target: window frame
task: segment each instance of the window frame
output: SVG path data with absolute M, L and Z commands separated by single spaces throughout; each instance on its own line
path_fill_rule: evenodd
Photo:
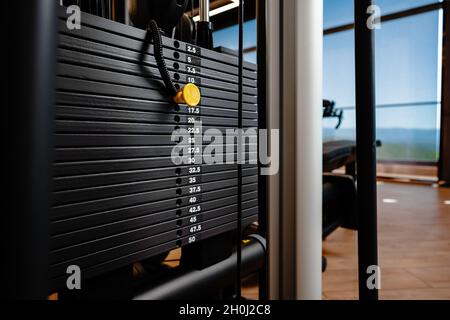
M 442 97 L 441 101 L 432 102 L 441 105 L 441 125 L 440 148 L 439 158 L 437 162 L 432 163 L 433 166 L 439 167 L 439 176 L 441 179 L 444 175 L 450 181 L 450 139 L 446 139 L 450 134 L 450 117 L 446 116 L 450 113 L 450 82 L 450 74 L 449 76 L 450 63 L 442 64 Z M 380 17 L 380 22 L 386 22 L 434 11 L 444 10 L 444 25 L 448 34 L 450 25 L 448 12 L 450 9 L 449 4 L 450 0 L 442 0 L 442 1 L 387 14 Z M 354 30 L 356 24 L 352 23 L 348 23 L 334 27 L 324 29 L 324 37 L 330 35 L 346 31 Z M 450 46 L 449 42 L 450 36 L 445 37 L 445 33 L 443 31 L 441 40 L 443 44 L 442 49 L 442 60 L 450 61 Z M 388 162 L 391 164 L 405 164 L 430 166 L 431 162 L 421 161 L 399 161 L 395 160 L 389 161 L 377 161 L 380 163 Z

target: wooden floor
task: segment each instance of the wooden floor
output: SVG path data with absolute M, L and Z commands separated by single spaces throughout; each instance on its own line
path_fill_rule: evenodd
M 430 186 L 388 183 L 381 183 L 378 188 L 379 208 L 379 252 L 382 281 L 380 295 L 380 299 L 450 299 L 450 204 L 450 189 L 434 188 Z M 328 260 L 328 268 L 323 277 L 324 299 L 357 299 L 357 259 L 356 232 L 344 230 L 338 230 L 323 243 L 323 251 Z
M 417 185 L 401 183 L 380 182 L 378 189 L 379 239 L 379 252 L 381 272 L 381 284 L 380 299 L 450 299 L 450 189 L 432 187 L 428 185 Z M 328 258 L 328 269 L 323 275 L 323 298 L 335 300 L 357 299 L 357 232 L 339 229 L 328 238 L 323 244 L 323 254 Z M 247 299 L 258 300 L 258 287 L 254 281 L 246 281 L 243 287 L 243 294 Z

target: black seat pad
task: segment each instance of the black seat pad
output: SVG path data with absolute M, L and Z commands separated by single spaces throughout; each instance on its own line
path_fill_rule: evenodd
M 356 142 L 349 140 L 341 140 L 337 141 L 333 141 L 327 142 L 323 144 L 323 168 L 325 172 L 330 172 L 348 164 L 355 161 L 356 157 Z

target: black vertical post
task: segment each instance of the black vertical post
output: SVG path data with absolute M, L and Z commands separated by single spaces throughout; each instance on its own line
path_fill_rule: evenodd
M 440 151 L 439 170 L 439 179 L 450 185 L 450 1 L 446 0 L 444 3 L 444 28 L 443 51 L 442 93 L 441 120 Z
M 5 16 L 9 25 L 7 46 L 8 64 L 6 87 L 3 115 L 6 143 L 4 157 L 6 163 L 3 167 L 5 192 L 2 206 L 7 206 L 2 211 L 0 224 L 1 232 L 1 274 L 2 294 L 11 299 L 45 299 L 48 292 L 48 270 L 50 201 L 51 159 L 54 107 L 56 53 L 57 19 L 56 8 L 60 1 L 49 0 L 27 1 L 7 1 L 5 11 L 10 13 Z
M 355 49 L 356 71 L 356 118 L 357 140 L 357 170 L 358 188 L 357 197 L 359 221 L 358 243 L 359 285 L 360 300 L 378 300 L 378 290 L 369 288 L 366 281 L 370 275 L 366 273 L 370 266 L 378 266 L 377 231 L 377 201 L 376 178 L 376 121 L 374 61 L 374 33 L 367 24 L 370 14 L 367 9 L 373 4 L 373 0 L 355 0 Z
M 101 0 L 93 0 L 93 10 L 92 14 L 100 16 L 101 14 L 101 6 L 100 4 Z
M 242 174 L 242 163 L 245 159 L 245 145 L 242 144 L 243 116 L 243 35 L 244 11 L 244 0 L 241 0 L 238 8 L 239 40 L 238 65 L 239 69 L 238 90 L 238 128 L 239 130 L 237 146 L 238 154 L 238 199 L 237 212 L 238 210 L 237 219 L 237 264 L 236 287 L 236 296 L 239 301 L 241 298 L 241 272 L 242 250 L 241 246 L 242 238 L 242 181 L 243 183 Z
M 266 29 L 266 9 L 265 0 L 258 0 L 256 4 L 257 38 L 257 55 L 258 77 L 258 129 L 267 129 L 266 102 L 267 97 L 266 92 L 266 38 L 267 34 Z M 267 177 L 261 175 L 261 164 L 259 164 L 258 190 L 259 222 L 260 235 L 267 239 Z M 266 256 L 264 268 L 259 273 L 259 300 L 268 300 L 268 277 L 267 268 L 268 262 Z
M 82 0 L 80 5 L 81 11 L 88 13 L 92 12 L 91 11 L 91 1 L 93 0 Z

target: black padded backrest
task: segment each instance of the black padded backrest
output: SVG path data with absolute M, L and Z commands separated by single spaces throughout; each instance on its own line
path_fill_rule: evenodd
M 347 164 L 355 161 L 356 157 L 356 142 L 348 140 L 342 140 L 338 141 L 333 141 L 327 142 L 323 144 L 323 163 L 324 171 L 329 172 Z

